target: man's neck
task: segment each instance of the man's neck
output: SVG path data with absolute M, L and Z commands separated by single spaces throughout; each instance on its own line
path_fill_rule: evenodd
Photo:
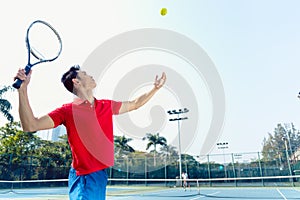
M 90 92 L 79 92 L 77 95 L 77 97 L 81 99 L 81 100 L 88 101 L 92 104 L 94 103 L 94 96 L 92 91 Z

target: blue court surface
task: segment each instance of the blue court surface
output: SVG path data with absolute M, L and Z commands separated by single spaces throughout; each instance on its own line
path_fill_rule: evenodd
M 285 200 L 292 199 L 300 199 L 300 188 L 293 187 L 271 188 L 264 187 L 256 188 L 233 188 L 200 188 L 200 190 L 194 188 L 185 190 L 181 188 L 169 188 L 165 189 L 153 188 L 136 188 L 132 187 L 124 188 L 114 188 L 108 187 L 107 196 L 107 200 L 120 200 L 124 199 L 129 200 L 134 200 L 138 199 L 143 200 L 158 200 L 162 199 L 167 200 L 173 200 L 177 199 L 188 200 L 207 199 L 211 200 L 230 199 L 277 199 L 281 199 Z M 43 188 L 44 189 L 34 189 L 6 191 L 0 191 L 0 199 L 23 199 L 30 200 L 28 199 L 37 200 L 68 200 L 67 192 L 67 188 L 51 188 L 47 189 Z
M 297 188 L 204 188 L 200 189 L 200 193 L 197 189 L 188 190 L 184 191 L 183 189 L 179 188 L 175 188 L 173 189 L 169 189 L 158 191 L 151 192 L 151 191 L 140 194 L 129 194 L 125 197 L 122 193 L 120 196 L 108 196 L 107 199 L 109 200 L 128 199 L 126 200 L 135 199 L 147 200 L 162 199 L 170 200 L 179 199 L 187 200 L 208 199 L 212 200 L 227 199 L 262 199 L 260 200 L 267 199 L 285 199 L 283 200 L 292 199 L 300 199 L 300 190 Z

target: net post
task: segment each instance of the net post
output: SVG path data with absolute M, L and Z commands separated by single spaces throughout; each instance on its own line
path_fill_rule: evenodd
M 199 179 L 195 180 L 197 181 L 197 187 L 198 195 L 200 195 L 200 188 Z
M 13 187 L 14 189 L 13 185 L 13 181 L 12 180 L 11 185 L 10 192 L 13 193 L 14 192 Z

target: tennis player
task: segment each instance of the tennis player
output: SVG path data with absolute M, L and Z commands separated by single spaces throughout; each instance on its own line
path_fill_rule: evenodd
M 166 74 L 163 72 L 161 77 L 156 76 L 153 88 L 148 92 L 134 100 L 122 102 L 111 100 L 99 100 L 94 97 L 93 90 L 96 86 L 95 80 L 78 66 L 73 66 L 63 75 L 61 80 L 67 90 L 76 96 L 73 102 L 66 104 L 41 117 L 35 117 L 30 105 L 27 91 L 32 71 L 27 76 L 22 68 L 19 70 L 16 77 L 24 81 L 18 90 L 19 100 L 19 113 L 22 127 L 25 132 L 30 132 L 47 129 L 54 128 L 62 124 L 66 126 L 70 148 L 72 152 L 72 165 L 69 174 L 69 196 L 70 200 L 105 200 L 108 177 L 105 169 L 113 165 L 114 156 L 113 151 L 113 123 L 112 116 L 128 112 L 139 108 L 149 101 L 153 96 L 164 84 L 166 80 Z
M 183 181 L 183 185 L 182 185 L 184 189 L 185 190 L 186 190 L 187 184 L 187 174 L 188 173 L 182 172 L 182 176 L 181 174 Z
M 183 186 L 183 187 L 186 192 L 186 188 L 189 187 L 190 189 L 190 186 L 188 182 L 188 176 L 187 172 L 182 172 Z

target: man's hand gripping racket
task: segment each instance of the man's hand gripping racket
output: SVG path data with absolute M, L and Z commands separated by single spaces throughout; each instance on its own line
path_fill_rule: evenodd
M 49 62 L 53 61 L 58 58 L 61 53 L 62 49 L 62 43 L 61 38 L 58 33 L 51 25 L 44 21 L 38 20 L 30 24 L 27 30 L 25 42 L 28 50 L 28 62 L 24 70 L 26 75 L 28 75 L 32 67 L 40 63 Z M 17 78 L 13 84 L 13 88 L 19 89 L 23 81 Z M 31 63 L 31 55 L 38 60 L 34 63 Z

